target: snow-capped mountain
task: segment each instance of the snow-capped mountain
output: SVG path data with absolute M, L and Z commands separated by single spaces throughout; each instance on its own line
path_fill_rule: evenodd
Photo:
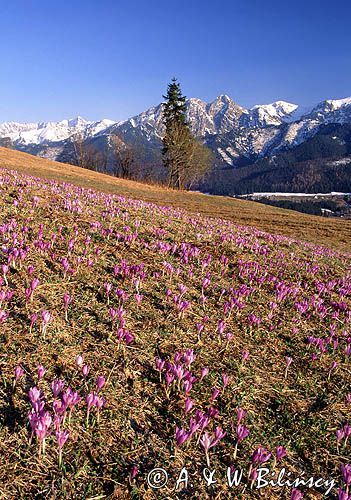
M 77 118 L 55 122 L 23 123 L 7 122 L 0 124 L 0 137 L 7 137 L 16 145 L 31 145 L 46 144 L 52 142 L 62 142 L 78 132 L 83 134 L 86 137 L 91 137 L 106 129 L 115 123 L 114 121 L 105 119 L 100 121 L 88 121 L 78 116 Z
M 227 164 L 235 166 L 244 160 L 255 160 L 301 144 L 315 134 L 321 125 L 329 123 L 351 123 L 351 99 L 331 100 L 325 101 L 309 108 L 299 107 L 298 105 L 279 100 L 270 104 L 252 106 L 251 110 L 243 108 L 226 95 L 220 95 L 211 103 L 206 103 L 200 99 L 192 98 L 187 101 L 187 119 L 193 133 L 204 140 L 215 152 L 218 158 Z M 127 143 L 137 135 L 139 140 L 142 136 L 149 144 L 161 139 L 164 133 L 164 126 L 162 122 L 162 103 L 122 123 L 118 123 L 111 127 L 107 132 L 120 134 Z
M 207 143 L 215 152 L 219 162 L 234 166 L 253 161 L 263 157 L 275 155 L 281 151 L 297 146 L 314 136 L 322 125 L 335 123 L 344 124 L 351 123 L 351 98 L 324 101 L 308 108 L 303 108 L 295 104 L 279 100 L 270 104 L 256 105 L 249 109 L 242 107 L 226 95 L 219 95 L 211 104 L 196 98 L 187 99 L 187 119 L 193 133 Z M 159 149 L 164 130 L 162 115 L 163 104 L 159 104 L 127 120 L 120 122 L 105 119 L 100 121 L 87 121 L 80 117 L 74 119 L 57 122 L 44 122 L 23 124 L 11 122 L 0 123 L 0 142 L 5 139 L 12 142 L 15 148 L 45 157 L 66 161 L 65 152 L 71 137 L 78 133 L 82 134 L 87 141 L 93 142 L 96 147 L 106 147 L 112 134 L 116 134 L 126 143 L 142 145 L 144 149 L 154 150 Z
M 241 118 L 240 122 L 242 126 L 253 128 L 257 127 L 262 128 L 273 125 L 278 126 L 284 122 L 289 120 L 290 115 L 297 110 L 299 106 L 283 101 L 277 101 L 273 103 L 265 105 L 256 105 L 249 110 L 245 110 Z

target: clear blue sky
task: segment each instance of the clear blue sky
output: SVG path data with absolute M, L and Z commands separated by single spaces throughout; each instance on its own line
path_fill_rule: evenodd
M 111 118 L 117 120 L 127 118 L 159 103 L 171 76 L 177 76 L 186 95 L 210 101 L 220 94 L 229 94 L 236 102 L 249 107 L 258 103 L 268 103 L 278 99 L 306 105 L 328 98 L 341 98 L 351 95 L 351 0 L 216 0 L 177 1 L 143 0 L 50 0 L 11 0 L 1 3 L 0 22 L 0 122 L 11 120 L 19 121 L 58 120 L 80 115 L 89 119 Z

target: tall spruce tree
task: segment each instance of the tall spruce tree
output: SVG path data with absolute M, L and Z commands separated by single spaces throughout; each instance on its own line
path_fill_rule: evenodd
M 163 108 L 163 117 L 166 130 L 163 140 L 163 146 L 162 150 L 163 162 L 168 172 L 169 186 L 176 189 L 182 189 L 190 187 L 204 177 L 213 165 L 213 158 L 211 152 L 194 138 L 186 121 L 186 97 L 182 95 L 180 85 L 174 77 L 167 89 L 167 94 L 163 97 L 166 101 Z
M 171 123 L 175 121 L 181 123 L 186 124 L 185 118 L 186 106 L 186 97 L 182 95 L 180 84 L 178 83 L 176 78 L 172 78 L 172 80 L 167 89 L 167 94 L 162 96 L 166 101 L 163 110 L 163 114 L 166 126 Z
M 167 89 L 167 94 L 162 97 L 166 100 L 163 110 L 163 116 L 166 129 L 163 141 L 163 147 L 162 152 L 164 164 L 168 172 L 169 186 L 180 190 L 183 186 L 183 177 L 182 173 L 188 158 L 188 150 L 191 140 L 191 136 L 185 116 L 186 108 L 186 97 L 182 95 L 180 85 L 174 77 Z

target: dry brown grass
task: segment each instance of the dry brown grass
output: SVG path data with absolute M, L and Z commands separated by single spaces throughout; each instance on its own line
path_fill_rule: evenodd
M 221 196 L 209 196 L 198 193 L 176 191 L 165 188 L 117 178 L 78 167 L 47 160 L 16 151 L 0 148 L 0 167 L 16 170 L 23 173 L 54 180 L 69 182 L 76 185 L 92 188 L 109 193 L 119 194 L 163 205 L 180 207 L 189 211 L 212 217 L 219 217 L 233 221 L 238 224 L 253 226 L 265 231 L 276 234 L 281 234 L 313 243 L 325 245 L 331 248 L 342 251 L 349 251 L 351 236 L 351 221 L 336 219 L 330 219 L 302 214 L 294 211 L 272 207 L 250 201 L 234 199 Z

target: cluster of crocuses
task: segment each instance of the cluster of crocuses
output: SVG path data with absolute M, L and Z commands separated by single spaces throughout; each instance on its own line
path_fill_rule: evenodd
M 168 397 L 172 388 L 184 391 L 186 395 L 188 395 L 197 379 L 197 377 L 193 375 L 189 368 L 196 358 L 193 349 L 186 349 L 184 353 L 178 352 L 175 353 L 173 363 L 164 359 L 156 358 L 155 363 L 156 368 L 159 373 L 160 379 L 163 378 L 166 390 L 166 394 Z M 206 368 L 204 368 L 200 380 L 207 373 Z
M 280 446 L 276 447 L 274 454 L 263 447 L 259 446 L 260 447 L 256 448 L 251 457 L 251 461 L 250 466 L 248 472 L 248 480 L 251 481 L 251 487 L 256 480 L 258 476 L 257 468 L 261 467 L 262 465 L 266 463 L 273 458 L 272 469 L 287 455 L 286 447 Z
M 134 337 L 132 333 L 129 332 L 126 328 L 126 318 L 125 320 L 126 310 L 121 306 L 117 308 L 109 308 L 109 314 L 112 321 L 112 328 L 111 332 L 109 336 L 110 340 L 114 335 L 116 338 L 119 346 L 122 341 L 127 345 L 128 345 L 134 341 Z
M 215 446 L 225 437 L 226 433 L 221 426 L 215 426 L 213 433 L 209 432 L 208 430 L 215 418 L 219 415 L 219 410 L 211 405 L 205 412 L 198 409 L 196 409 L 193 417 L 190 417 L 189 430 L 176 426 L 175 437 L 177 447 L 181 447 L 185 443 L 189 444 L 191 439 L 194 435 L 198 436 L 196 442 L 200 444 L 205 453 L 207 465 L 210 467 L 209 450 Z M 188 397 L 185 403 L 185 415 L 192 412 L 194 408 L 194 402 Z
M 165 292 L 166 298 L 175 308 L 178 316 L 181 320 L 184 316 L 186 310 L 190 307 L 191 303 L 190 301 L 183 298 L 183 296 L 187 290 L 188 289 L 184 285 L 180 285 L 180 293 L 176 294 L 177 293 L 173 293 L 171 289 L 167 288 Z
M 49 394 L 45 394 L 44 389 L 40 387 L 47 370 L 44 366 L 40 365 L 37 368 L 37 385 L 31 387 L 28 393 L 28 397 L 31 404 L 31 409 L 28 413 L 28 419 L 31 429 L 31 439 L 35 435 L 40 444 L 39 450 L 41 454 L 45 454 L 46 445 L 46 441 L 53 433 L 57 443 L 59 464 L 61 467 L 62 461 L 62 451 L 63 447 L 70 435 L 71 431 L 71 418 L 74 410 L 80 402 L 85 402 L 86 406 L 86 426 L 89 427 L 90 418 L 92 410 L 96 407 L 96 420 L 99 424 L 100 412 L 106 403 L 106 399 L 100 395 L 100 391 L 105 386 L 106 382 L 105 377 L 101 375 L 97 376 L 95 384 L 95 390 L 91 392 L 87 392 L 87 378 L 90 372 L 90 366 L 84 363 L 83 356 L 79 355 L 76 358 L 76 367 L 82 373 L 84 384 L 86 394 L 82 396 L 70 386 L 66 386 L 65 380 L 61 379 L 53 379 L 50 385 L 52 393 L 52 398 Z M 14 389 L 26 372 L 20 364 L 15 369 L 14 376 Z M 51 406 L 48 402 L 52 400 Z
M 200 376 L 198 378 L 191 373 L 189 368 L 196 358 L 193 349 L 186 349 L 183 353 L 179 352 L 175 353 L 173 363 L 157 357 L 155 361 L 156 370 L 159 372 L 160 380 L 164 379 L 166 388 L 166 393 L 169 398 L 171 388 L 178 390 L 184 389 L 186 397 L 184 411 L 184 415 L 190 414 L 195 410 L 195 415 L 190 417 L 189 425 L 188 429 L 176 426 L 175 438 L 177 448 L 189 442 L 193 435 L 197 435 L 197 443 L 200 443 L 204 450 L 206 459 L 208 466 L 210 463 L 209 454 L 209 450 L 215 446 L 225 437 L 226 433 L 220 426 L 216 426 L 212 435 L 207 429 L 210 427 L 212 421 L 219 415 L 219 410 L 213 406 L 209 406 L 205 412 L 195 408 L 195 402 L 188 396 L 195 382 L 200 382 L 207 376 L 209 371 L 206 367 L 202 368 Z M 237 448 L 240 442 L 249 435 L 249 430 L 242 424 L 242 420 L 246 417 L 246 413 L 243 409 L 237 408 L 236 443 L 234 454 L 234 458 L 236 458 Z M 227 374 L 223 373 L 222 377 L 223 391 L 229 384 L 232 378 Z M 211 404 L 217 399 L 221 392 L 219 388 L 213 388 L 210 400 Z

